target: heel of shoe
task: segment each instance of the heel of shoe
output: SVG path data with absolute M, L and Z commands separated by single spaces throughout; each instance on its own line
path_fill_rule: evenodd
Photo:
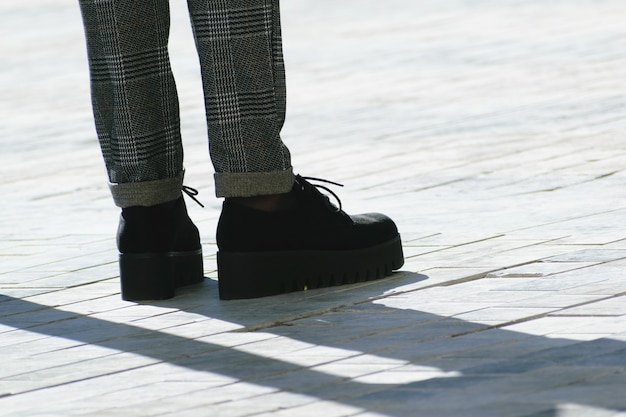
M 129 301 L 153 300 L 168 299 L 174 297 L 175 293 L 175 282 L 170 260 L 165 254 L 120 254 L 119 258 L 121 289 L 122 299 Z
M 176 288 L 202 282 L 204 278 L 203 269 L 202 252 L 200 250 L 191 252 L 179 252 L 164 254 L 120 254 L 119 259 L 121 290 L 122 299 L 129 301 L 156 300 L 168 299 L 174 297 Z
M 170 258 L 173 265 L 175 280 L 175 286 L 176 288 L 200 283 L 204 281 L 204 273 L 202 253 L 201 249 L 194 252 L 187 252 L 170 254 Z

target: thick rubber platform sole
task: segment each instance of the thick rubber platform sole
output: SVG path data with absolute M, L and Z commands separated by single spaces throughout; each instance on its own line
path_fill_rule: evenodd
M 122 299 L 130 301 L 155 300 L 168 299 L 174 297 L 176 288 L 202 282 L 204 278 L 202 250 L 198 249 L 198 251 L 162 253 L 132 254 L 119 254 L 119 261 Z
M 396 238 L 376 246 L 355 250 L 333 251 L 292 251 L 270 252 L 227 252 L 221 251 L 217 253 L 219 294 L 222 300 L 256 298 L 303 290 L 327 287 L 379 279 L 391 275 L 392 271 L 400 268 L 404 262 L 401 242 L 399 234 Z

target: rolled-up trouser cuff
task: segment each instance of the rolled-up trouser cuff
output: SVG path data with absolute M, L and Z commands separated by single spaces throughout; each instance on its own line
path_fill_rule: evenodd
M 182 188 L 184 171 L 181 171 L 176 177 L 161 180 L 127 183 L 110 183 L 109 185 L 115 205 L 122 208 L 134 206 L 152 206 L 174 200 L 182 195 Z
M 246 197 L 262 195 L 279 194 L 286 193 L 292 190 L 295 179 L 292 168 L 282 171 L 242 173 L 215 173 L 215 188 L 217 197 Z

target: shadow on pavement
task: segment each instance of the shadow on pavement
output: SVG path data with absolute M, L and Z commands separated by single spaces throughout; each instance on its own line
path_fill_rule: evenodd
M 409 415 L 556 416 L 560 407 L 570 404 L 615 411 L 626 410 L 626 396 L 617 394 L 623 387 L 626 368 L 626 342 L 609 339 L 582 341 L 534 336 L 419 311 L 419 306 L 409 309 L 390 308 L 380 303 L 386 300 L 356 302 L 330 309 L 324 314 L 305 317 L 262 329 L 263 333 L 270 333 L 316 346 L 347 351 L 348 362 L 332 362 L 326 365 L 308 367 L 297 363 L 297 352 L 288 354 L 289 360 L 281 359 L 280 343 L 271 358 L 240 350 L 131 325 L 115 323 L 5 296 L 14 311 L 37 311 L 39 319 L 26 321 L 18 314 L 0 317 L 0 324 L 41 334 L 136 354 L 196 371 L 215 373 L 251 383 L 382 413 L 394 417 L 405 417 Z M 244 303 L 210 301 L 189 311 L 212 318 L 247 325 L 241 318 Z M 359 288 L 364 298 L 376 298 L 399 285 L 398 279 L 380 281 L 370 288 Z M 350 369 L 358 370 L 377 363 L 398 365 L 395 370 L 352 377 Z M 276 305 L 263 300 L 265 308 L 255 308 L 255 320 L 270 318 L 273 306 L 283 303 L 288 298 L 276 297 Z M 426 276 L 405 273 L 400 279 L 404 282 L 423 280 Z M 158 305 L 178 308 L 176 298 Z M 337 293 L 327 293 L 318 297 L 337 297 Z M 185 305 L 195 295 L 186 294 Z

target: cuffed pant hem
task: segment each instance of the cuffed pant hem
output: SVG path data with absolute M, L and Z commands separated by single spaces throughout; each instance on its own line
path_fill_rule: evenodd
M 174 200 L 182 195 L 182 188 L 184 171 L 181 171 L 176 177 L 161 180 L 127 183 L 110 183 L 109 187 L 111 191 L 115 205 L 122 208 L 134 206 L 152 206 Z
M 290 192 L 296 179 L 291 168 L 288 170 L 267 172 L 229 173 L 215 173 L 215 180 L 216 197 L 246 197 L 262 195 L 280 194 Z

